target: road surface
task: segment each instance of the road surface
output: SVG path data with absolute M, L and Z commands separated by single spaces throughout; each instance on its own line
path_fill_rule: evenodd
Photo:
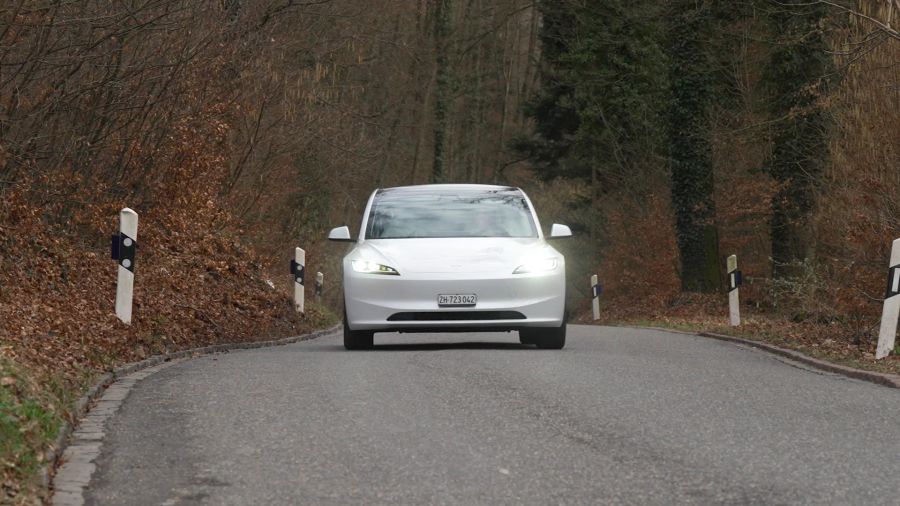
M 85 499 L 88 504 L 675 504 L 899 504 L 900 488 L 900 391 L 814 370 L 765 353 L 706 338 L 651 330 L 570 326 L 568 347 L 558 352 L 520 346 L 514 334 L 376 335 L 376 351 L 345 352 L 338 334 L 292 345 L 208 356 L 172 365 L 139 382 L 110 422 Z

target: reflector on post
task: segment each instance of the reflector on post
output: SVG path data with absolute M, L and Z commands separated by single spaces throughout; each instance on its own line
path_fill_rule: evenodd
M 116 304 L 116 315 L 124 324 L 131 324 L 132 314 L 135 262 L 136 258 L 137 242 L 138 214 L 130 208 L 125 208 L 120 211 L 120 231 L 118 236 L 113 236 L 112 256 L 118 261 Z

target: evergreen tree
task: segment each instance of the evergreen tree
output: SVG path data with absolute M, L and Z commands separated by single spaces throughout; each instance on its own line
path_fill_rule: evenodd
M 543 178 L 565 177 L 599 181 L 605 188 L 640 174 L 644 169 L 644 162 L 660 154 L 661 113 L 665 99 L 665 57 L 660 46 L 660 34 L 656 2 L 645 0 L 634 2 L 611 0 L 603 2 L 544 0 L 538 4 L 543 17 L 541 37 L 543 48 L 542 87 L 527 109 L 527 114 L 535 120 L 535 136 L 519 141 L 516 147 L 530 156 Z
M 535 132 L 531 138 L 515 139 L 514 148 L 527 155 L 538 170 L 538 175 L 545 180 L 561 177 L 576 177 L 590 179 L 589 167 L 585 164 L 575 163 L 575 168 L 569 165 L 569 156 L 573 146 L 575 133 L 579 130 L 581 120 L 574 96 L 576 85 L 574 78 L 564 60 L 575 37 L 577 19 L 574 4 L 563 0 L 541 0 L 538 5 L 542 20 L 539 36 L 541 45 L 540 86 L 535 96 L 526 106 L 526 114 L 535 121 Z
M 644 196 L 649 180 L 648 173 L 661 168 L 666 87 L 665 56 L 660 44 L 662 36 L 659 3 L 651 0 L 627 1 L 543 0 L 538 4 L 543 18 L 541 38 L 543 44 L 542 87 L 525 112 L 535 121 L 535 136 L 520 140 L 513 146 L 530 157 L 543 179 L 562 177 L 591 181 L 591 208 L 587 214 L 589 227 L 595 241 L 600 243 L 604 221 L 599 206 L 602 195 L 618 191 Z

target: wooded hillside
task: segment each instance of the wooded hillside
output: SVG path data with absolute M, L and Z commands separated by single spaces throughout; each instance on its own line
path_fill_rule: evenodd
M 520 185 L 532 196 L 546 228 L 552 222 L 569 223 L 578 236 L 562 246 L 568 259 L 571 305 L 576 315 L 587 318 L 590 273 L 600 274 L 604 320 L 703 326 L 725 325 L 724 256 L 737 254 L 746 279 L 742 299 L 750 318 L 744 331 L 861 362 L 871 357 L 884 287 L 890 241 L 900 236 L 900 113 L 900 2 L 893 0 L 780 1 L 656 0 L 5 0 L 0 7 L 0 362 L 5 426 L 19 443 L 1 446 L 7 498 L 23 502 L 22 477 L 32 474 L 69 400 L 90 376 L 120 362 L 203 343 L 286 335 L 329 322 L 328 310 L 339 314 L 339 248 L 323 242 L 328 227 L 346 224 L 355 230 L 366 198 L 374 188 L 441 181 Z M 142 214 L 141 264 L 137 272 L 136 323 L 126 328 L 112 314 L 115 263 L 108 260 L 109 235 L 115 231 L 117 210 L 126 205 Z M 301 318 L 291 310 L 287 265 L 295 246 L 306 247 L 309 270 L 327 273 L 326 305 Z M 18 431 L 27 402 L 49 413 L 47 426 Z

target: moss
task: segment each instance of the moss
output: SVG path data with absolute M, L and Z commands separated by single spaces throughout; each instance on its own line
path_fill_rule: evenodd
M 67 405 L 70 396 L 64 382 L 58 378 L 52 377 L 39 381 L 8 360 L 0 359 L 0 378 L 3 384 L 0 388 L 0 459 L 2 463 L 4 488 L 0 502 L 7 501 L 14 503 L 33 500 L 37 492 L 37 484 L 34 477 L 45 461 L 44 451 L 56 437 L 65 417 L 60 407 Z

